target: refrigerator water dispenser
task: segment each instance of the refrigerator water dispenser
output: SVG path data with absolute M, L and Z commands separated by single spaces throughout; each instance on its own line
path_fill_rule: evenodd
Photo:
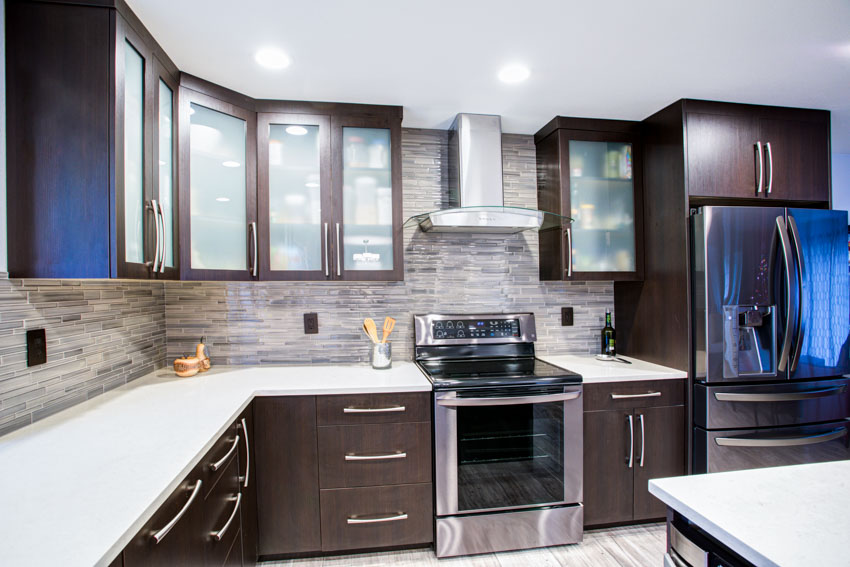
M 775 306 L 729 305 L 723 307 L 724 312 L 723 351 L 723 378 L 763 376 L 768 377 L 776 375 L 776 331 L 774 321 Z

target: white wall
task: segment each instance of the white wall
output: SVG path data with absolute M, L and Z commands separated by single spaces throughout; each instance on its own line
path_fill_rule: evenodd
M 832 156 L 832 182 L 833 208 L 839 210 L 850 210 L 850 154 L 844 154 L 834 153 Z
M 0 272 L 6 272 L 7 266 L 6 196 L 6 123 L 5 100 L 6 96 L 5 85 L 5 0 L 0 0 Z

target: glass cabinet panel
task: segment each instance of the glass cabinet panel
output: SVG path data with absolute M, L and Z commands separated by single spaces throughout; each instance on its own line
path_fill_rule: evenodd
M 195 269 L 234 270 L 246 270 L 248 266 L 247 233 L 246 122 L 239 118 L 210 109 L 196 103 L 190 103 L 190 189 L 190 268 Z
M 162 207 L 162 220 L 164 224 L 164 265 L 168 267 L 175 267 L 173 234 L 174 220 L 174 191 L 173 187 L 174 175 L 173 150 L 173 92 L 164 81 L 160 80 L 158 93 L 159 125 L 158 154 L 159 154 L 158 175 L 159 202 Z
M 382 128 L 365 128 L 343 127 L 343 196 L 344 250 L 343 269 L 368 271 L 393 269 L 393 211 L 390 130 Z
M 316 125 L 282 124 L 270 124 L 268 148 L 269 190 L 269 249 L 271 270 L 317 271 L 322 269 L 322 225 L 320 163 L 320 128 Z
M 128 41 L 124 44 L 124 172 L 124 218 L 125 262 L 143 264 L 145 260 L 144 253 L 144 221 L 145 207 L 144 184 L 144 86 L 145 63 L 143 58 Z
M 631 272 L 636 268 L 634 187 L 632 153 L 632 145 L 627 143 L 576 141 L 569 140 L 570 216 L 573 220 L 572 224 L 572 264 L 574 272 Z

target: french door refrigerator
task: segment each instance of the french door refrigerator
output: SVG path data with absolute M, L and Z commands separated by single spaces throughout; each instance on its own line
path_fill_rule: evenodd
M 706 206 L 691 216 L 692 332 L 694 375 L 693 410 L 693 473 L 723 471 L 846 459 L 850 458 L 850 388 L 848 350 L 850 335 L 850 276 L 848 272 L 848 214 L 844 211 L 787 208 Z

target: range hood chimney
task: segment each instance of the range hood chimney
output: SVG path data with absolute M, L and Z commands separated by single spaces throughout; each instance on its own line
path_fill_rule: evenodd
M 457 115 L 449 131 L 448 181 L 449 187 L 449 208 L 417 216 L 416 220 L 424 232 L 438 232 L 518 233 L 522 231 L 539 229 L 543 222 L 544 212 L 516 207 L 505 207 L 503 195 L 501 124 L 500 115 L 462 114 Z

